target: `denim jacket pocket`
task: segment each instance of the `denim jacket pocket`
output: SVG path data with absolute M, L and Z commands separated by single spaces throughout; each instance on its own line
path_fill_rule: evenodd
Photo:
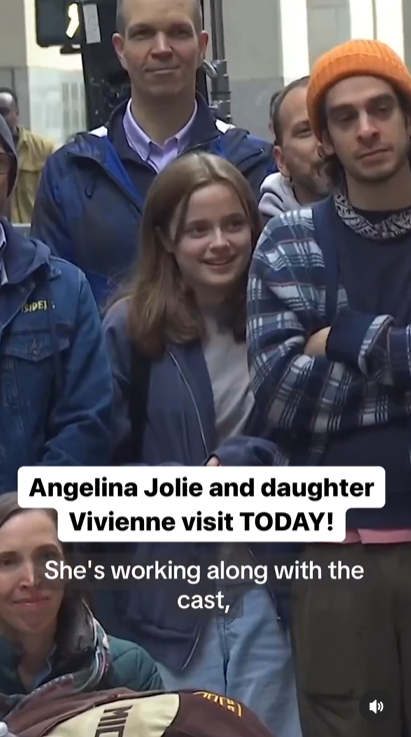
M 48 331 L 31 332 L 11 334 L 0 347 L 0 401 L 2 405 L 24 408 L 29 408 L 32 412 L 37 406 L 40 413 L 45 411 L 51 395 L 56 374 L 59 369 L 62 352 L 70 346 L 69 336 L 54 336 Z

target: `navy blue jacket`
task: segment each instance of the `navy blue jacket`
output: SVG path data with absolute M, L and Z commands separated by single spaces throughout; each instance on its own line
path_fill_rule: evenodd
M 214 402 L 210 380 L 201 344 L 193 343 L 189 345 L 173 345 L 163 358 L 152 362 L 147 405 L 147 419 L 142 456 L 139 461 L 147 465 L 178 464 L 189 466 L 203 465 L 216 448 Z M 196 646 L 205 619 L 196 611 L 183 611 L 176 606 L 176 582 L 160 581 L 152 583 L 127 582 L 127 587 L 113 594 L 104 590 L 94 591 L 94 611 L 105 628 L 113 635 L 139 643 L 158 661 L 177 671 L 187 665 Z M 110 309 L 103 325 L 113 370 L 114 385 L 115 445 L 123 442 L 130 430 L 129 409 L 127 397 L 131 366 L 130 345 L 126 334 L 127 302 L 123 300 Z M 219 546 L 213 543 L 193 544 L 164 544 L 135 543 L 118 546 L 109 545 L 106 550 L 111 564 L 114 554 L 123 555 L 125 564 L 140 564 L 172 560 L 176 563 L 207 565 L 217 561 Z M 251 417 L 245 432 L 249 436 L 230 440 L 217 450 L 217 455 L 225 466 L 271 466 L 276 464 L 276 445 L 258 438 L 264 425 L 256 411 Z M 256 562 L 270 565 L 295 559 L 294 546 L 266 543 L 249 546 Z M 271 582 L 269 587 L 275 606 L 273 616 L 284 617 L 284 605 L 288 602 L 286 590 Z M 178 581 L 178 594 L 211 593 L 213 582 L 205 580 L 197 587 L 185 581 Z
M 8 222 L 3 222 L 7 242 L 3 256 L 8 282 L 0 288 L 0 494 L 16 489 L 18 468 L 25 465 L 69 466 L 76 465 L 104 465 L 109 461 L 111 445 L 111 410 L 113 393 L 111 373 L 101 329 L 100 317 L 87 280 L 77 267 L 51 256 L 48 246 L 20 236 Z
M 123 131 L 124 102 L 113 114 L 108 126 L 91 133 L 79 134 L 76 139 L 53 154 L 45 165 L 33 215 L 32 235 L 47 243 L 54 254 L 78 265 L 86 274 L 98 303 L 103 304 L 117 283 L 129 277 L 138 249 L 138 233 L 144 204 L 148 190 L 156 175 L 155 170 L 141 159 L 128 145 Z M 222 133 L 204 100 L 198 96 L 198 112 L 191 131 L 191 139 L 186 151 L 200 149 L 223 156 L 239 168 L 250 183 L 258 202 L 260 185 L 266 176 L 273 171 L 272 153 L 244 130 L 233 128 Z

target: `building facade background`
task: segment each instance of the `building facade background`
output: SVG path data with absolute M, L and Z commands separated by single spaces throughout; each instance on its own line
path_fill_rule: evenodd
M 59 48 L 42 49 L 36 44 L 35 23 L 35 0 L 1 0 L 0 49 L 0 86 L 7 86 L 15 89 L 19 99 L 21 123 L 36 132 L 54 139 L 57 145 L 64 143 L 70 135 L 86 127 L 82 67 L 80 55 L 61 55 Z
M 397 51 L 411 69 L 411 0 L 223 0 L 224 32 L 232 101 L 233 121 L 259 135 L 267 137 L 269 101 L 273 93 L 295 78 L 308 74 L 317 58 L 326 50 L 350 38 L 377 38 L 387 42 Z M 58 48 L 42 49 L 36 45 L 35 28 L 35 0 L 1 0 L 2 20 L 0 27 L 0 85 L 13 87 L 19 96 L 22 124 L 62 145 L 73 133 L 86 128 L 82 67 L 80 55 L 62 55 Z M 210 30 L 210 0 L 205 0 L 205 26 Z
M 269 103 L 272 94 L 294 79 L 309 74 L 310 70 L 318 57 L 330 48 L 351 38 L 373 38 L 382 40 L 392 46 L 411 69 L 411 0 L 223 0 L 225 41 L 232 95 L 232 113 L 234 122 L 261 136 L 267 136 Z M 205 0 L 206 24 L 210 29 L 210 0 Z

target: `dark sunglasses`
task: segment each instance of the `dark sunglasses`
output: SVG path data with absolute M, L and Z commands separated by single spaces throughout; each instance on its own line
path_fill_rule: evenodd
M 9 174 L 10 170 L 12 167 L 14 159 L 13 155 L 9 153 L 0 153 L 0 175 Z

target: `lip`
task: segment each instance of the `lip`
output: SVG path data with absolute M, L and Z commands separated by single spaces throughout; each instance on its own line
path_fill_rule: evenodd
M 378 150 L 372 151 L 362 155 L 360 158 L 363 159 L 373 158 L 373 157 L 388 153 L 388 149 L 382 149 Z
M 48 599 L 50 598 L 43 597 L 41 598 L 36 598 L 19 600 L 14 602 L 15 605 L 24 606 L 39 606 L 43 605 L 50 600 Z
M 178 67 L 172 67 L 174 68 L 170 68 L 156 69 L 148 70 L 148 73 L 153 74 L 168 74 L 174 72 L 178 70 Z
M 231 259 L 220 262 L 207 262 L 209 261 L 204 262 L 207 266 L 220 267 L 227 266 L 231 264 L 235 259 L 235 257 L 231 258 Z

